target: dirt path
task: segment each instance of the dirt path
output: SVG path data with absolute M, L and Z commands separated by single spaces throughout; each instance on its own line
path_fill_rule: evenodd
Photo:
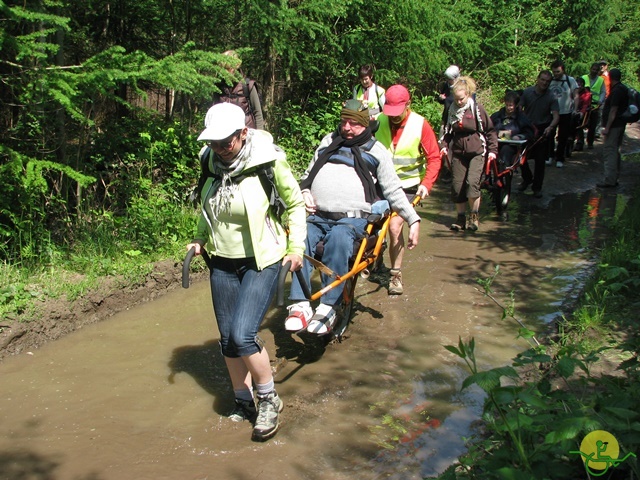
M 100 286 L 72 302 L 63 299 L 50 299 L 39 305 L 40 319 L 28 322 L 0 321 L 0 360 L 9 355 L 14 355 L 28 352 L 41 346 L 48 341 L 55 340 L 86 325 L 101 321 L 141 303 L 151 301 L 171 290 L 179 287 L 181 283 L 181 265 L 177 262 L 167 260 L 156 264 L 151 274 L 148 275 L 144 284 L 122 286 L 122 280 L 110 277 L 104 278 Z M 543 190 L 544 198 L 540 201 L 542 206 L 547 205 L 554 197 L 565 193 L 588 190 L 601 180 L 601 144 L 596 143 L 596 148 L 574 154 L 565 170 L 571 169 L 569 175 L 551 168 L 546 176 Z M 640 124 L 636 123 L 627 127 L 625 140 L 623 146 L 623 153 L 637 162 L 640 155 Z M 620 189 L 631 189 L 634 185 L 627 183 L 623 173 Z M 638 163 L 632 164 L 623 162 L 623 169 L 638 169 Z

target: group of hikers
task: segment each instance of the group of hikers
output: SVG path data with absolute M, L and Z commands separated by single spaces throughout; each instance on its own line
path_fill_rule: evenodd
M 411 96 L 405 85 L 397 84 L 385 89 L 375 84 L 371 65 L 359 68 L 359 83 L 350 99 L 343 103 L 338 127 L 322 139 L 299 183 L 294 177 L 283 150 L 273 143 L 273 136 L 249 118 L 259 106 L 248 82 L 222 87 L 216 102 L 207 112 L 204 129 L 197 139 L 206 143 L 199 153 L 204 172 L 198 190 L 201 213 L 194 240 L 186 247 L 201 255 L 206 244 L 210 259 L 210 283 L 214 311 L 220 334 L 220 345 L 234 391 L 234 407 L 229 417 L 236 422 L 247 420 L 253 424 L 252 438 L 260 442 L 274 436 L 280 425 L 279 416 L 284 404 L 275 390 L 269 355 L 257 332 L 275 294 L 280 271 L 286 264 L 292 273 L 300 269 L 307 284 L 313 267 L 303 256 L 315 257 L 317 246 L 322 242 L 322 262 L 339 276 L 347 272 L 355 241 L 363 236 L 369 216 L 380 201 L 386 201 L 395 214 L 389 222 L 390 279 L 387 292 L 392 295 L 403 294 L 402 263 L 405 250 L 414 248 L 419 241 L 420 218 L 409 201 L 413 196 L 428 197 L 440 173 L 443 157 L 452 175 L 451 194 L 458 213 L 451 230 L 479 229 L 480 182 L 485 159 L 500 156 L 498 135 L 533 140 L 535 136 L 552 137 L 553 129 L 561 124 L 559 103 L 549 90 L 551 72 L 541 71 L 536 86 L 526 89 L 520 97 L 512 91 L 505 98 L 505 108 L 492 118 L 476 100 L 476 84 L 455 66 L 446 69 L 447 85 L 439 98 L 444 106 L 439 142 L 429 122 L 411 109 Z M 332 332 L 344 285 L 324 290 L 318 306 L 312 307 L 294 274 L 284 327 L 287 331 L 322 335 Z M 540 191 L 546 158 L 540 164 L 535 156 L 534 193 Z M 615 125 L 607 121 L 601 135 L 610 135 Z M 330 283 L 331 276 L 320 274 L 323 287 Z M 615 70 L 610 71 L 613 98 Z M 408 224 L 408 236 L 405 242 L 403 224 Z M 286 230 L 282 218 L 287 218 Z
M 584 149 L 586 132 L 587 149 L 592 149 L 597 136 L 604 137 L 602 155 L 604 169 L 602 181 L 596 185 L 600 188 L 615 188 L 618 184 L 621 162 L 620 149 L 626 125 L 630 120 L 624 117 L 630 106 L 629 89 L 621 81 L 621 71 L 614 68 L 610 72 L 606 61 L 594 62 L 586 75 L 575 78 L 566 73 L 564 62 L 558 60 L 539 73 L 535 85 L 520 91 L 510 90 L 505 93 L 503 108 L 491 115 L 491 123 L 486 123 L 486 115 L 481 105 L 467 107 L 466 128 L 456 129 L 456 114 L 464 121 L 464 115 L 448 105 L 458 102 L 454 97 L 454 90 L 464 90 L 458 83 L 469 84 L 469 78 L 459 77 L 459 67 L 451 66 L 444 72 L 448 80 L 441 89 L 439 100 L 445 105 L 442 122 L 445 134 L 440 140 L 446 150 L 452 139 L 446 134 L 452 131 L 460 136 L 466 134 L 471 140 L 484 142 L 484 155 L 468 160 L 469 166 L 465 172 L 467 184 L 479 185 L 484 159 L 497 154 L 501 169 L 510 166 L 519 148 L 511 140 L 523 140 L 528 146 L 528 158 L 533 162 L 533 173 L 529 163 L 522 164 L 522 182 L 517 189 L 523 193 L 530 187 L 535 198 L 541 198 L 546 166 L 554 165 L 562 169 L 573 153 Z M 465 228 L 464 205 L 458 204 L 458 218 L 451 228 L 458 231 Z M 477 205 L 471 205 L 471 223 L 467 222 L 466 228 L 477 229 L 475 219 Z M 455 186 L 455 169 L 459 168 L 454 155 L 451 161 Z M 458 152 L 465 151 L 459 145 Z M 472 88 L 472 101 L 475 96 Z

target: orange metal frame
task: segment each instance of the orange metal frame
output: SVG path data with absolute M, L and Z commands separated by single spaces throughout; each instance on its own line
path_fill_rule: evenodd
M 398 213 L 392 212 L 376 222 L 369 223 L 366 228 L 366 233 L 355 256 L 352 267 L 346 274 L 337 276 L 335 280 L 318 291 L 311 294 L 310 301 L 315 301 L 328 291 L 359 274 L 375 263 L 381 252 L 388 230 L 390 220 Z M 382 221 L 380 228 L 376 231 L 377 239 L 373 249 L 367 251 L 367 241 L 380 221 Z M 345 288 L 343 295 L 345 301 L 349 301 L 352 293 Z M 415 196 L 411 202 L 414 207 L 420 202 L 420 196 Z

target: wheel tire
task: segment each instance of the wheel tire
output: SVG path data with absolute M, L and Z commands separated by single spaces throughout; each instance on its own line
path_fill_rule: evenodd
M 503 176 L 501 180 L 502 184 L 502 187 L 497 187 L 497 179 L 494 179 L 494 184 L 495 188 L 494 192 L 494 199 L 496 208 L 499 215 L 506 211 L 511 195 L 512 177 L 511 173 Z

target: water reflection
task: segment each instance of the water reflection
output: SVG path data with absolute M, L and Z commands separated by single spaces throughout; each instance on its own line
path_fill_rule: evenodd
M 593 266 L 592 251 L 604 237 L 611 218 L 619 213 L 627 198 L 622 195 L 605 195 L 597 190 L 568 194 L 553 200 L 547 209 L 540 208 L 528 198 L 517 199 L 509 206 L 511 214 L 508 220 L 498 219 L 482 235 L 485 241 L 479 246 L 475 269 L 483 279 L 491 272 L 488 268 L 478 268 L 478 262 L 491 252 L 491 257 L 504 272 L 492 287 L 507 305 L 508 292 L 513 292 L 518 315 L 523 315 L 528 328 L 539 330 L 571 308 L 571 302 L 576 300 Z M 412 392 L 397 404 L 389 404 L 390 400 L 369 406 L 378 421 L 370 428 L 372 440 L 381 447 L 380 454 L 370 463 L 376 474 L 365 478 L 418 479 L 440 475 L 465 449 L 465 441 L 475 433 L 474 424 L 481 416 L 485 394 L 476 386 L 459 391 L 468 371 L 447 361 L 446 368 L 428 367 L 416 369 L 406 365 L 402 367 L 403 375 L 411 377 Z M 498 357 L 503 359 L 508 345 L 514 353 L 528 348 L 515 339 L 517 328 L 503 319 L 506 330 L 513 332 L 511 342 L 502 337 L 496 338 L 495 323 L 490 325 L 475 316 L 475 325 L 470 331 L 459 325 L 459 335 L 476 336 L 478 353 L 494 357 L 486 362 L 484 368 L 495 366 Z M 508 255 L 520 249 L 543 255 L 553 264 L 543 267 L 523 255 Z M 491 306 L 477 298 L 474 305 L 485 308 Z M 462 274 L 459 281 L 469 280 L 468 276 Z M 414 348 L 404 347 L 416 352 L 419 347 Z

